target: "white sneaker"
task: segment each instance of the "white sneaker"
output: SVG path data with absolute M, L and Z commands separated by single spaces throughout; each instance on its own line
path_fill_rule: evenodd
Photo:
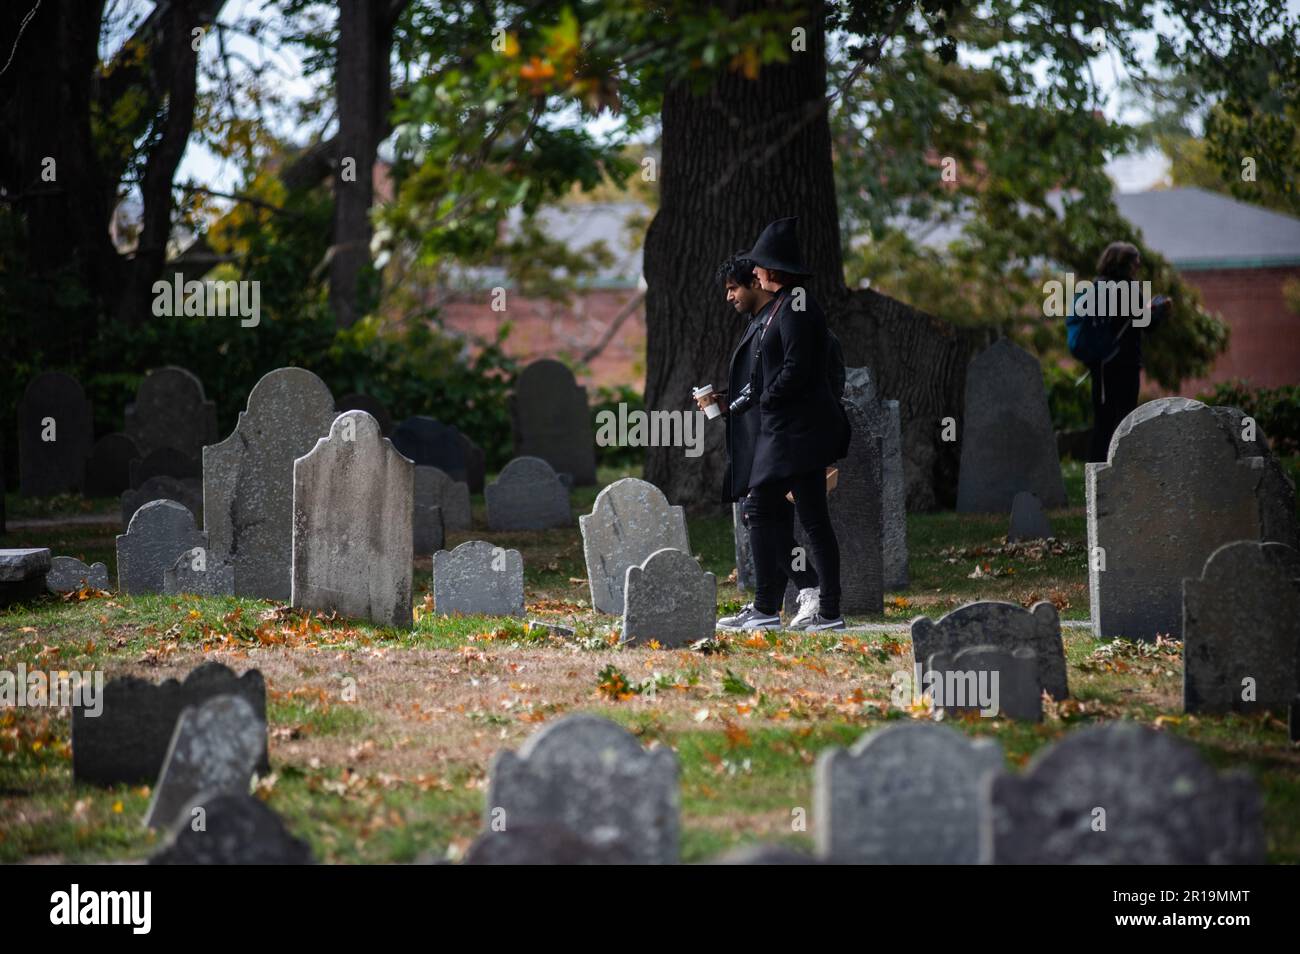
M 818 587 L 800 589 L 797 598 L 798 611 L 790 621 L 787 628 L 793 630 L 803 629 L 819 614 L 820 606 L 820 591 Z
M 776 615 L 767 614 L 757 611 L 752 603 L 746 605 L 735 615 L 720 618 L 716 624 L 716 630 L 739 631 L 781 628 L 780 618 Z

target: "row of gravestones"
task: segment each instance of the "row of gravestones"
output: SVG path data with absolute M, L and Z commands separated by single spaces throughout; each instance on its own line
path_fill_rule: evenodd
M 1216 775 L 1189 744 L 1133 723 L 1117 722 L 1076 731 L 1037 755 L 1022 776 L 1009 774 L 996 741 L 973 740 L 946 726 L 912 722 L 872 731 L 849 750 L 829 749 L 818 758 L 812 808 L 817 854 L 812 858 L 776 846 L 744 853 L 747 861 L 882 863 L 1259 863 L 1264 855 L 1260 797 L 1247 775 Z M 239 676 L 217 663 L 204 663 L 184 680 L 154 685 L 132 677 L 108 682 L 96 710 L 73 706 L 72 757 L 75 781 L 107 786 L 155 781 L 145 825 L 174 832 L 154 863 L 308 863 L 311 853 L 247 792 L 254 775 L 268 773 L 265 684 L 256 669 Z M 680 837 L 677 757 L 664 746 L 645 750 L 632 734 L 606 719 L 576 713 L 546 725 L 515 752 L 498 752 L 491 766 L 482 833 L 466 855 L 469 863 L 676 863 Z

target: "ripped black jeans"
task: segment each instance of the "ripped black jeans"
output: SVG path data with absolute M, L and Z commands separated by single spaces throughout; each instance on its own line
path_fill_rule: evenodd
M 755 590 L 754 607 L 762 613 L 779 614 L 788 578 L 800 589 L 820 586 L 820 610 L 822 617 L 833 618 L 840 616 L 840 557 L 838 544 L 828 511 L 824 467 L 803 474 L 776 480 L 750 489 L 741 506 L 750 539 L 754 560 Z M 796 510 L 810 545 L 813 569 L 808 566 L 808 554 L 795 552 L 794 519 Z M 794 505 L 786 499 L 786 492 L 793 492 Z

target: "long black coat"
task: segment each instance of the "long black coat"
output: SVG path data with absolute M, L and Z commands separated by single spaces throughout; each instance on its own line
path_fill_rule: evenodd
M 730 415 L 729 445 L 733 448 L 727 488 L 735 500 L 750 487 L 814 470 L 840 460 L 847 454 L 850 432 L 848 419 L 828 380 L 828 336 L 824 312 L 805 290 L 802 312 L 794 310 L 795 287 L 785 288 L 776 312 L 761 339 L 758 364 L 749 369 L 754 392 L 760 394 L 758 406 L 741 415 Z M 755 416 L 759 417 L 745 488 L 738 487 L 740 474 L 736 420 Z M 752 353 L 768 314 L 764 313 L 745 337 L 737 353 Z M 734 376 L 738 360 L 733 356 L 733 375 L 728 399 L 734 401 L 739 392 Z
M 731 503 L 747 494 L 751 469 L 760 426 L 760 414 L 756 406 L 748 413 L 726 414 L 728 464 L 723 483 L 722 501 Z M 762 312 L 751 319 L 739 343 L 731 357 L 728 378 L 728 400 L 734 400 L 746 384 L 753 378 L 755 337 L 767 312 Z

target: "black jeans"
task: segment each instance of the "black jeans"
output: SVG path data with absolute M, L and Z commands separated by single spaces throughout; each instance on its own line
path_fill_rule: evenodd
M 1094 462 L 1106 462 L 1111 438 L 1118 426 L 1137 406 L 1140 383 L 1140 365 L 1121 356 L 1104 365 L 1092 368 L 1091 382 L 1092 388 L 1093 430 L 1090 438 L 1088 460 Z
M 742 502 L 742 510 L 750 537 L 755 573 L 755 608 L 763 613 L 779 614 L 788 578 L 800 589 L 820 586 L 820 614 L 831 619 L 840 615 L 840 558 L 838 544 L 828 511 L 824 467 L 807 473 L 766 483 L 751 489 Z M 812 550 L 812 561 L 816 571 L 808 567 L 807 554 L 793 554 L 797 545 L 792 526 L 796 509 Z M 786 492 L 793 492 L 794 506 L 785 497 Z

